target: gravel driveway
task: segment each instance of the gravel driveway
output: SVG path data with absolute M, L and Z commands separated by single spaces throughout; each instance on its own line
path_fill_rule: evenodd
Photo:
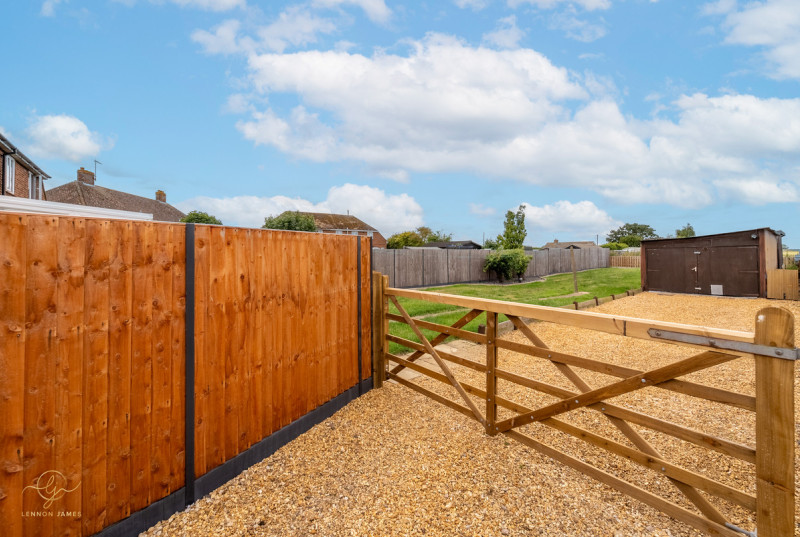
M 504 536 L 508 535 L 579 536 L 692 536 L 701 534 L 649 507 L 505 437 L 485 435 L 480 424 L 402 386 L 388 383 L 383 389 L 371 391 L 257 465 L 167 521 L 158 524 L 142 535 L 292 536 L 297 535 L 350 536 L 418 535 L 433 536 Z M 756 311 L 765 306 L 785 305 L 796 317 L 796 333 L 800 335 L 800 302 L 665 295 L 645 293 L 602 305 L 592 311 L 752 331 Z M 754 445 L 754 421 L 751 413 L 662 390 L 648 389 L 614 399 L 616 403 L 736 441 Z M 536 323 L 531 327 L 551 348 L 631 367 L 650 369 L 693 354 L 692 349 L 626 338 L 544 323 Z M 662 476 L 594 448 L 538 423 L 523 430 L 537 439 L 687 507 L 682 495 Z M 754 472 L 749 464 L 637 427 L 638 431 L 672 461 L 754 495 Z M 685 377 L 697 382 L 750 394 L 755 393 L 752 362 L 742 359 Z M 500 367 L 567 388 L 573 388 L 549 363 L 500 350 Z M 627 441 L 597 412 L 579 410 L 563 419 L 622 442 Z M 501 382 L 498 393 L 530 406 L 554 400 Z M 715 500 L 715 505 L 740 526 L 753 530 L 754 518 L 741 508 Z M 459 355 L 483 361 L 483 348 L 465 342 L 447 343 Z M 430 379 L 418 378 L 414 380 L 451 398 L 455 391 Z M 595 387 L 611 381 L 605 375 L 580 371 L 584 379 Z M 458 378 L 482 385 L 481 377 L 463 368 L 453 367 Z M 522 334 L 515 332 L 505 336 L 523 342 Z

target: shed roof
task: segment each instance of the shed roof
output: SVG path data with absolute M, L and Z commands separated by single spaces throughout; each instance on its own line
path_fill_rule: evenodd
M 473 241 L 469 240 L 464 240 L 462 241 L 442 241 L 426 243 L 424 246 L 428 247 L 432 247 L 444 249 L 481 249 L 481 246 Z
M 668 242 L 673 241 L 689 241 L 697 239 L 703 239 L 723 237 L 751 233 L 757 233 L 763 230 L 769 232 L 778 237 L 782 237 L 786 234 L 780 230 L 774 230 L 768 227 L 760 228 L 714 234 L 702 235 L 698 235 L 693 237 L 679 238 L 666 238 L 646 239 L 642 240 L 642 243 Z
M 185 214 L 168 203 L 95 185 L 89 185 L 76 180 L 48 190 L 47 195 L 49 201 L 55 201 L 65 203 L 152 214 L 155 221 L 178 222 Z

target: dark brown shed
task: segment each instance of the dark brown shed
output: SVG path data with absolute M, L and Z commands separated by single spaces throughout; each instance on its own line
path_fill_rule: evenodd
M 767 288 L 766 281 L 768 269 L 782 268 L 782 249 L 781 238 L 785 233 L 767 228 L 678 239 L 666 239 L 644 240 L 641 245 L 641 277 L 643 290 L 712 295 L 752 297 L 766 297 Z

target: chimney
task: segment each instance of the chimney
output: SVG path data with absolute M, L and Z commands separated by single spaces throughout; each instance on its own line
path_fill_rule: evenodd
M 155 194 L 155 199 L 160 202 L 166 203 L 166 195 L 164 191 L 162 190 L 157 190 Z
M 559 240 L 558 242 L 558 239 L 554 239 L 554 244 L 558 244 Z
M 95 185 L 95 175 L 93 172 L 86 170 L 82 167 L 77 171 L 77 180 L 80 182 L 91 185 Z

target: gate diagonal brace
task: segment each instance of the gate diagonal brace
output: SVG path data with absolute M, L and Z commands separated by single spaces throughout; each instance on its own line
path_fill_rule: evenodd
M 720 524 L 729 524 L 724 516 L 704 497 L 693 487 L 676 479 L 669 477 L 667 478 L 709 519 Z M 663 459 L 663 455 L 648 442 L 627 422 L 619 418 L 604 414 L 609 421 L 643 453 Z M 568 365 L 561 362 L 552 361 L 557 369 L 574 385 L 583 392 L 594 390 L 577 372 Z M 544 348 L 549 348 L 545 342 L 539 338 L 519 317 L 507 315 L 517 329 L 521 331 L 534 345 Z
M 429 341 L 416 325 L 414 321 L 402 306 L 400 305 L 395 296 L 390 295 L 389 297 L 395 306 L 420 340 L 428 352 L 434 359 L 450 382 L 465 402 L 478 421 L 485 426 L 486 421 L 474 403 L 448 367 L 438 354 Z
M 738 357 L 738 356 L 708 351 L 660 368 L 629 377 L 620 381 L 592 391 L 582 393 L 574 398 L 567 398 L 529 413 L 522 414 L 499 423 L 495 426 L 499 432 L 504 432 L 516 427 L 535 422 L 614 397 L 638 390 L 648 386 L 656 385 L 672 379 L 717 365 Z

